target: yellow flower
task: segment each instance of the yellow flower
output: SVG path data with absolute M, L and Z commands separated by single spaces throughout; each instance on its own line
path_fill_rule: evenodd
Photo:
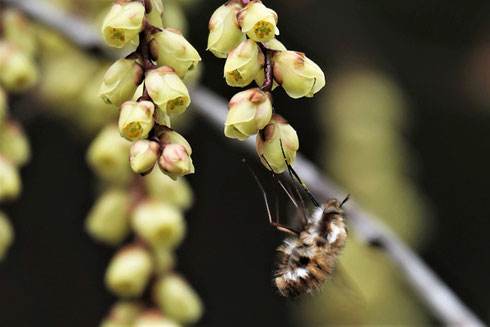
M 18 170 L 12 162 L 6 158 L 0 155 L 0 201 L 9 200 L 17 198 L 21 191 L 22 186 Z
M 272 114 L 272 104 L 267 93 L 264 92 L 257 88 L 255 88 L 240 92 L 231 99 L 228 106 L 229 110 L 225 124 L 224 134 L 230 138 L 235 138 L 240 140 L 244 140 L 266 126 L 270 121 Z
M 149 72 L 145 79 L 145 85 L 150 96 L 159 109 L 170 115 L 172 114 L 179 115 L 185 112 L 186 108 L 190 105 L 191 101 L 187 87 L 185 85 L 172 68 L 167 66 L 163 66 Z
M 132 169 L 135 173 L 149 173 L 154 166 L 159 156 L 160 148 L 159 144 L 156 142 L 148 140 L 139 140 L 134 142 L 130 150 L 130 165 Z
M 275 54 L 272 59 L 273 63 L 274 78 L 284 89 L 289 96 L 293 98 L 299 98 L 304 96 L 311 97 L 325 86 L 325 77 L 323 72 L 320 67 L 302 53 L 291 51 L 282 51 Z
M 277 114 L 274 114 L 269 124 L 257 134 L 256 143 L 257 151 L 261 161 L 266 168 L 275 172 L 276 173 L 280 173 L 287 169 L 286 160 L 291 166 L 294 161 L 296 153 L 299 148 L 299 140 L 296 132 L 287 122 L 283 117 Z
M 234 0 L 228 2 L 217 9 L 216 10 L 211 17 L 209 23 L 209 27 L 210 33 L 209 33 L 207 50 L 211 51 L 216 57 L 222 58 L 226 58 L 229 51 L 245 40 L 246 36 L 241 30 L 241 29 L 236 18 L 237 13 L 242 7 L 239 0 Z
M 227 84 L 231 86 L 242 87 L 246 86 L 253 81 L 262 67 L 264 66 L 265 58 L 257 43 L 250 39 L 248 39 L 239 44 L 240 45 L 229 52 L 224 68 L 224 74 Z
M 127 101 L 121 105 L 119 121 L 118 125 L 121 136 L 130 141 L 146 138 L 153 127 L 154 121 L 153 117 L 154 109 L 154 104 L 149 101 L 143 101 L 139 102 L 131 101 Z
M 145 8 L 143 4 L 137 1 L 132 2 L 130 1 L 119 1 L 114 2 L 102 25 L 101 32 L 106 43 L 111 46 L 118 48 L 122 48 L 138 35 L 143 30 L 143 21 L 145 14 Z
M 109 68 L 104 76 L 103 82 L 100 88 L 99 95 L 107 104 L 114 104 L 118 106 L 132 98 L 138 86 L 142 81 L 144 72 L 140 60 L 132 59 L 123 59 L 118 60 Z
M 238 13 L 237 18 L 243 32 L 247 34 L 249 38 L 257 42 L 266 42 L 272 39 L 276 35 L 280 33 L 276 26 L 278 21 L 277 14 L 272 10 L 264 6 L 261 1 L 250 1 L 250 3 Z
M 201 59 L 201 58 L 196 50 L 182 35 L 180 31 L 174 29 L 166 28 L 161 31 L 156 33 L 150 43 L 150 49 L 152 57 L 161 66 L 168 66 L 172 67 L 180 78 L 183 78 L 188 71 L 194 69 L 195 67 Z
M 38 70 L 32 58 L 14 44 L 4 42 L 0 42 L 0 80 L 2 84 L 7 90 L 17 92 L 24 91 L 33 86 L 37 82 L 39 75 Z
M 153 268 L 152 258 L 149 252 L 144 247 L 136 245 L 129 245 L 118 251 L 111 261 L 106 271 L 105 278 L 106 285 L 110 291 L 119 296 L 124 297 L 138 297 L 143 293 L 150 278 Z

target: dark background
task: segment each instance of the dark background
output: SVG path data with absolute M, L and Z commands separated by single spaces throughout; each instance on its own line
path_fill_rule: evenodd
M 397 78 L 411 99 L 412 128 L 405 138 L 418 158 L 420 187 L 431 202 L 436 223 L 432 236 L 420 253 L 424 259 L 479 317 L 488 323 L 490 306 L 489 226 L 490 134 L 490 102 L 475 102 L 467 77 L 469 60 L 478 43 L 490 40 L 490 4 L 486 1 L 271 1 L 264 2 L 279 14 L 280 39 L 289 48 L 303 51 L 324 69 L 328 80 L 329 70 L 355 56 L 377 64 Z M 114 250 L 94 243 L 83 231 L 83 221 L 94 199 L 95 180 L 85 163 L 86 143 L 60 121 L 41 116 L 24 122 L 33 148 L 33 159 L 22 171 L 24 192 L 18 201 L 5 207 L 15 226 L 16 238 L 7 259 L 0 266 L 0 326 L 96 326 L 115 299 L 103 286 L 103 275 Z M 231 143 L 225 142 L 223 134 L 198 117 L 198 121 L 186 136 L 193 147 L 193 158 L 199 173 L 188 177 L 195 194 L 195 204 L 187 215 L 189 231 L 186 240 L 178 251 L 178 268 L 189 280 L 205 301 L 206 313 L 201 326 L 293 326 L 289 316 L 290 304 L 278 297 L 271 285 L 271 266 L 275 249 L 283 236 L 268 226 L 261 194 L 241 162 L 245 154 Z M 228 98 L 237 91 L 225 85 L 221 72 L 224 62 L 206 51 L 207 19 L 222 2 L 206 0 L 189 12 L 191 42 L 201 54 L 205 65 L 202 83 Z M 316 160 L 322 141 L 312 110 L 315 99 L 290 100 L 281 90 L 275 93 L 275 104 L 301 134 L 301 150 L 309 159 Z M 479 68 L 485 81 L 490 79 L 490 68 Z M 26 106 L 26 99 L 13 99 L 13 107 L 18 101 Z M 256 166 L 262 180 L 268 179 L 260 168 Z

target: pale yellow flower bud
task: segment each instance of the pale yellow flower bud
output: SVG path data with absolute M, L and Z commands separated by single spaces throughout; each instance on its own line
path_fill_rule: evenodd
M 130 165 L 132 169 L 135 173 L 144 173 L 148 172 L 152 169 L 156 162 L 159 156 L 160 152 L 160 147 L 158 143 L 153 141 L 147 140 L 139 140 L 134 142 L 130 150 Z
M 155 283 L 153 291 L 156 302 L 161 310 L 170 318 L 180 323 L 189 324 L 197 322 L 203 314 L 203 305 L 201 300 L 198 295 L 184 279 L 177 275 L 167 275 L 159 278 Z
M 153 201 L 145 201 L 136 207 L 131 218 L 131 224 L 137 235 L 154 247 L 175 248 L 182 240 L 185 233 L 185 223 L 181 212 L 176 208 L 163 202 Z
M 105 75 L 99 91 L 99 95 L 107 104 L 114 104 L 118 106 L 132 98 L 138 86 L 142 82 L 144 73 L 140 60 L 132 59 L 125 59 L 123 58 L 116 61 L 107 71 Z
M 234 0 L 228 2 L 217 9 L 215 11 L 212 15 L 209 22 L 209 33 L 207 50 L 211 51 L 217 58 L 226 58 L 229 51 L 245 40 L 246 36 L 241 30 L 241 29 L 236 18 L 237 13 L 242 7 L 242 6 L 239 0 Z
M 113 188 L 104 192 L 98 199 L 90 211 L 85 222 L 85 229 L 90 236 L 99 241 L 112 245 L 116 245 L 120 243 L 125 239 L 129 232 L 130 227 L 129 220 L 129 207 L 131 198 L 129 192 L 125 190 L 117 188 Z
M 143 27 L 143 21 L 145 14 L 145 8 L 143 4 L 137 1 L 132 2 L 128 1 L 115 1 L 113 4 L 102 25 L 101 32 L 106 43 L 111 46 L 118 48 L 122 48 L 142 31 Z
M 143 101 L 139 102 L 131 101 L 127 101 L 121 105 L 118 127 L 119 126 L 120 135 L 130 141 L 146 138 L 153 127 L 154 123 L 153 115 L 154 111 L 154 104 L 149 101 Z
M 180 178 L 175 180 L 157 170 L 154 170 L 148 175 L 144 177 L 148 197 L 154 199 L 164 201 L 181 209 L 188 209 L 192 203 L 193 197 L 190 186 L 184 178 Z
M 229 111 L 226 119 L 224 132 L 227 137 L 231 138 L 235 138 L 240 140 L 244 140 L 250 136 L 256 134 L 258 130 L 264 128 L 270 121 L 272 114 L 272 104 L 268 94 L 256 88 L 237 93 L 230 101 L 228 107 Z
M 22 187 L 19 173 L 16 167 L 11 161 L 4 157 L 0 155 L 0 201 L 9 200 L 14 199 L 18 197 L 21 191 Z
M 182 325 L 172 320 L 165 316 L 158 310 L 154 309 L 150 309 L 142 313 L 131 327 L 181 327 Z
M 161 28 L 164 28 L 162 19 L 164 11 L 162 0 L 150 0 L 151 11 L 146 15 L 147 17 L 148 22 L 154 26 Z
M 173 68 L 179 77 L 183 78 L 188 71 L 193 69 L 201 59 L 201 58 L 196 50 L 185 38 L 178 30 L 167 28 L 153 35 L 154 36 L 150 44 L 150 49 L 152 57 L 157 61 L 158 65 L 163 66 L 169 66 Z
M 0 212 L 0 261 L 4 259 L 8 250 L 14 239 L 14 232 L 11 224 L 9 220 L 6 215 L 2 212 Z
M 181 135 L 174 131 L 167 129 L 160 137 L 160 143 L 162 147 L 162 153 L 159 159 L 159 166 L 162 171 L 171 178 L 175 180 L 179 177 L 189 174 L 191 174 L 195 172 L 194 166 L 191 158 L 192 150 L 188 142 Z
M 32 58 L 19 48 L 12 44 L 4 42 L 0 42 L 0 81 L 5 88 L 10 91 L 19 92 L 24 91 L 33 86 L 37 81 L 39 76 L 37 68 Z
M 243 32 L 247 34 L 249 38 L 257 42 L 267 42 L 280 33 L 276 26 L 278 21 L 278 16 L 274 11 L 264 6 L 261 1 L 251 1 L 248 5 L 239 12 L 237 18 Z
M 119 301 L 113 305 L 107 317 L 101 322 L 100 327 L 123 327 L 132 326 L 133 324 L 143 311 L 144 309 L 143 304 L 135 301 Z
M 145 79 L 145 85 L 150 96 L 159 109 L 170 115 L 174 114 L 178 115 L 184 112 L 191 102 L 188 90 L 184 83 L 175 72 L 173 68 L 167 66 L 163 66 L 149 72 Z
M 277 53 L 273 57 L 273 64 L 274 78 L 284 89 L 287 94 L 293 98 L 299 98 L 304 96 L 311 97 L 325 86 L 325 77 L 323 72 L 318 65 L 317 65 L 302 53 L 291 51 L 282 51 Z
M 108 125 L 99 133 L 90 146 L 87 152 L 87 160 L 92 169 L 97 173 L 97 175 L 105 180 L 115 183 L 123 184 L 129 182 L 134 175 L 130 167 L 128 157 L 131 145 L 131 143 L 121 137 L 117 126 L 113 125 Z
M 105 275 L 105 279 L 106 285 L 111 292 L 118 296 L 125 297 L 137 297 L 141 295 L 145 289 L 147 285 L 153 270 L 153 265 L 151 255 L 144 247 L 136 245 L 130 245 L 119 250 L 113 258 L 112 258 Z
M 12 43 L 19 47 L 24 52 L 29 55 L 33 55 L 37 47 L 37 43 L 34 37 L 33 31 L 28 21 L 18 10 L 11 7 L 7 7 L 2 10 L 3 30 L 3 36 L 7 41 Z
M 224 66 L 224 75 L 228 85 L 238 87 L 243 87 L 251 83 L 255 78 L 260 70 L 264 65 L 265 61 L 265 57 L 256 42 L 250 39 L 244 41 L 237 47 L 230 51 Z
M 286 160 L 288 164 L 292 165 L 295 159 L 296 153 L 299 148 L 299 140 L 296 132 L 287 122 L 283 117 L 277 114 L 274 114 L 269 124 L 257 134 L 256 142 L 257 148 L 257 152 L 263 165 L 268 169 L 272 169 L 275 173 L 281 173 L 287 169 Z
M 29 143 L 26 135 L 20 124 L 13 121 L 8 121 L 1 125 L 0 126 L 0 153 L 10 160 L 13 163 L 18 166 L 24 165 L 30 158 L 31 153 Z

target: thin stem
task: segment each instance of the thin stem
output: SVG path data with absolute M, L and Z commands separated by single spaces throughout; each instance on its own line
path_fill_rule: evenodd
M 267 49 L 264 45 L 263 43 L 259 43 L 259 45 L 261 49 L 265 56 L 264 73 L 264 81 L 260 89 L 266 92 L 270 92 L 272 90 L 274 78 L 273 77 L 273 69 L 272 60 L 273 50 Z

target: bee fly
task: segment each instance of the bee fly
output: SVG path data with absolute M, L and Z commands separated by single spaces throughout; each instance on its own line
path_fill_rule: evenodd
M 293 298 L 316 291 L 333 273 L 339 256 L 346 242 L 347 232 L 344 222 L 344 212 L 341 206 L 348 200 L 349 195 L 341 202 L 336 199 L 331 199 L 321 205 L 313 196 L 293 168 L 288 164 L 288 170 L 291 176 L 294 176 L 315 206 L 312 216 L 306 217 L 303 202 L 303 218 L 299 231 L 295 230 L 279 223 L 279 216 L 277 210 L 277 197 L 276 201 L 276 221 L 273 222 L 266 194 L 256 175 L 252 173 L 264 196 L 270 224 L 280 231 L 290 234 L 277 249 L 279 253 L 277 267 L 274 273 L 274 283 L 281 295 L 289 298 Z M 299 208 L 294 199 L 280 180 L 275 178 L 274 173 L 272 173 L 274 179 L 284 190 L 299 212 Z M 262 157 L 267 164 L 267 160 Z

